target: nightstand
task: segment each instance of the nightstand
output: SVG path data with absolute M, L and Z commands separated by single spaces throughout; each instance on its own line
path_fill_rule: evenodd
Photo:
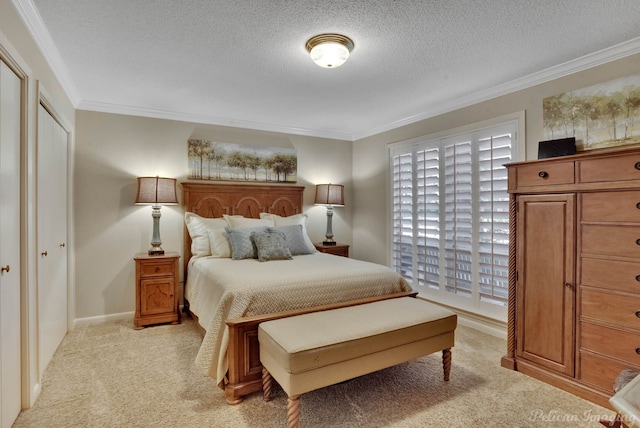
M 326 253 L 345 257 L 349 257 L 349 245 L 337 243 L 334 245 L 325 245 L 322 243 L 315 243 L 314 245 L 317 250 L 323 253 Z
M 167 252 L 163 255 L 151 256 L 145 253 L 136 254 L 134 258 L 136 265 L 136 306 L 134 324 L 138 329 L 150 324 L 169 323 L 176 324 L 180 323 L 180 317 L 178 297 L 176 290 L 179 282 L 178 276 L 180 255 L 176 252 Z

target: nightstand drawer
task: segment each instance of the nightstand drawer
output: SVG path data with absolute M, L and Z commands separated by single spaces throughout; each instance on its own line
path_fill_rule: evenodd
M 144 277 L 152 276 L 173 275 L 174 273 L 174 263 L 171 261 L 159 261 L 157 262 L 148 262 L 144 263 L 141 267 L 141 276 Z
M 640 296 L 624 294 L 616 294 L 591 290 L 582 290 L 581 312 L 582 316 L 617 325 L 617 326 L 640 330 Z M 639 340 L 638 346 L 640 346 Z
M 631 155 L 608 157 L 597 159 L 583 160 L 579 161 L 580 182 L 605 182 L 631 180 L 640 180 L 640 155 Z
M 630 222 L 640 222 L 640 191 L 623 191 L 619 192 L 610 192 L 586 193 L 582 195 L 582 221 Z
M 529 165 L 521 166 L 517 167 L 517 183 L 518 187 L 523 186 L 532 186 L 562 184 L 570 184 L 574 183 L 574 162 L 559 162 L 557 163 L 544 163 L 538 164 L 534 163 Z
M 640 334 L 633 333 L 606 327 L 586 322 L 581 322 L 581 345 L 582 349 L 609 356 L 626 362 L 636 366 L 640 366 Z

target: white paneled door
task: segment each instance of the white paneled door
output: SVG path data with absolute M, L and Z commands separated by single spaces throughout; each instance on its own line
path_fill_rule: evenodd
M 39 367 L 41 376 L 67 331 L 67 132 L 41 104 L 38 115 L 37 159 L 37 204 L 38 280 L 37 293 L 38 309 Z
M 2 268 L 0 277 L 0 427 L 7 428 L 11 426 L 21 409 L 21 346 L 20 337 L 21 329 L 20 292 L 21 288 L 20 243 L 20 157 L 21 127 L 21 79 L 0 59 L 0 264 Z

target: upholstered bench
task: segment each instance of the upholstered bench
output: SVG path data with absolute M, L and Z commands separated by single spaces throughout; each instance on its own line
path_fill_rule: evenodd
M 444 380 L 448 382 L 451 364 L 451 349 L 454 345 L 454 334 L 457 323 L 457 315 L 444 308 L 416 298 L 404 297 L 319 312 L 315 312 L 261 323 L 258 330 L 260 357 L 263 368 L 263 390 L 265 400 L 270 400 L 273 376 L 288 396 L 287 410 L 289 427 L 297 427 L 299 423 L 299 395 L 395 365 L 438 351 L 442 351 Z

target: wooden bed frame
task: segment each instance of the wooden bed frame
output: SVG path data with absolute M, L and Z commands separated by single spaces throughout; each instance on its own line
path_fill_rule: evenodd
M 304 186 L 256 184 L 185 182 L 182 183 L 184 210 L 208 218 L 221 217 L 225 214 L 230 215 L 241 215 L 245 217 L 258 218 L 261 211 L 285 217 L 302 212 Z M 262 366 L 260 362 L 258 338 L 258 325 L 265 321 L 307 313 L 366 303 L 393 298 L 418 295 L 408 292 L 307 308 L 234 319 L 226 321 L 229 331 L 227 382 L 224 387 L 227 403 L 232 404 L 239 404 L 245 395 L 262 390 Z M 188 263 L 191 255 L 191 240 L 185 224 L 183 253 L 184 283 L 186 288 Z M 189 309 L 188 302 L 185 298 L 185 310 Z M 198 314 L 191 314 L 196 320 Z

